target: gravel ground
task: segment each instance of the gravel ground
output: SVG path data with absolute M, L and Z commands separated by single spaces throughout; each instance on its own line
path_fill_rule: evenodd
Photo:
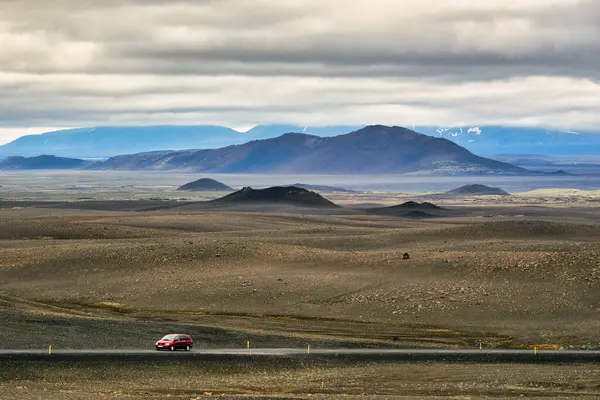
M 594 399 L 600 397 L 600 365 L 447 364 L 419 363 L 337 365 L 333 362 L 308 364 L 285 360 L 278 360 L 268 363 L 240 362 L 235 364 L 189 363 L 181 362 L 163 363 L 112 363 L 106 364 L 90 362 L 61 364 L 57 363 L 12 363 L 0 365 L 0 399 L 7 399 L 153 399 L 262 398 L 293 399 L 325 398 L 342 399 L 426 399 L 439 397 L 461 399 L 469 398 L 510 399 L 521 397 L 542 399 Z
M 356 338 L 392 340 L 409 336 L 406 329 L 415 328 L 414 337 L 425 337 L 424 328 L 434 332 L 447 331 L 448 344 L 474 346 L 479 339 L 489 346 L 508 344 L 529 346 L 537 344 L 597 348 L 600 344 L 600 225 L 538 220 L 485 221 L 475 220 L 416 222 L 396 218 L 274 214 L 205 213 L 185 215 L 104 215 L 18 218 L 20 210 L 15 210 L 15 217 L 4 220 L 0 243 L 0 314 L 16 306 L 22 317 L 10 317 L 13 326 L 0 332 L 2 341 L 15 346 L 14 331 L 31 330 L 36 344 L 56 340 L 58 317 L 76 310 L 99 322 L 87 324 L 72 318 L 73 330 L 85 336 L 100 336 L 99 343 L 111 341 L 113 333 L 124 330 L 101 319 L 148 321 L 156 323 L 149 331 L 159 333 L 165 318 L 173 325 L 193 324 L 233 331 L 241 329 L 279 337 L 287 333 L 329 335 L 323 321 L 341 321 L 329 334 L 354 343 Z M 349 322 L 364 325 L 352 329 L 343 333 L 342 325 Z M 272 321 L 278 319 L 288 322 L 275 327 Z M 403 253 L 409 253 L 411 259 L 403 260 Z M 386 332 L 377 338 L 376 331 Z M 51 310 L 44 305 L 58 306 Z
M 464 218 L 423 221 L 371 216 L 212 212 L 208 213 L 132 213 L 120 203 L 117 211 L 62 210 L 59 206 L 52 209 L 0 209 L 0 340 L 6 348 L 41 348 L 51 344 L 59 348 L 146 347 L 163 334 L 174 330 L 192 333 L 199 347 L 243 347 L 248 339 L 256 346 L 399 347 L 413 346 L 442 347 L 501 347 L 600 348 L 600 225 L 583 219 L 577 211 L 552 209 L 552 220 L 543 220 L 544 208 L 537 208 L 535 218 Z M 450 396 L 456 398 L 600 398 L 600 368 L 596 365 L 361 364 L 356 365 L 277 363 L 228 365 L 84 363 L 54 364 L 4 363 L 0 365 L 0 398 L 15 399 L 197 399 L 218 396 L 242 398 L 393 398 L 412 399 Z

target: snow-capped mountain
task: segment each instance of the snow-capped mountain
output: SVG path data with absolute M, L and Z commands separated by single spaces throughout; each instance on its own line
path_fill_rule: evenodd
M 436 127 L 420 126 L 415 127 L 415 131 L 432 136 L 445 138 L 458 144 L 477 154 L 534 154 L 557 155 L 589 155 L 600 154 L 600 132 L 561 130 L 556 130 L 537 128 L 494 126 L 450 127 Z

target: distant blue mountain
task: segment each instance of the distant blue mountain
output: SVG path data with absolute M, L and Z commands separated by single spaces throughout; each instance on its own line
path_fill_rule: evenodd
M 456 127 L 432 127 L 421 126 L 413 128 L 415 131 L 436 137 L 445 138 L 458 144 L 477 154 L 483 155 L 504 154 L 570 155 L 595 155 L 600 154 L 600 132 L 580 131 L 582 132 L 554 130 L 539 128 L 509 127 L 504 126 Z
M 271 124 L 267 125 L 258 125 L 248 131 L 244 134 L 247 140 L 275 138 L 285 133 L 301 133 L 323 137 L 330 137 L 348 133 L 364 128 L 364 125 L 346 126 L 309 127 L 305 127 L 293 125 L 286 125 Z
M 42 155 L 28 158 L 17 156 L 11 156 L 0 161 L 0 170 L 40 170 L 63 169 L 82 169 L 91 165 L 95 162 L 78 159 L 58 157 L 51 155 Z
M 426 173 L 446 175 L 529 175 L 538 173 L 505 163 L 477 156 L 451 141 L 422 134 L 400 127 L 374 125 L 346 134 L 330 137 L 322 137 L 300 133 L 288 133 L 275 138 L 250 141 L 242 145 L 235 145 L 211 150 L 181 151 L 165 154 L 159 153 L 123 155 L 93 164 L 90 168 L 99 170 L 160 171 L 169 171 L 213 173 L 351 174 L 410 173 Z
M 332 136 L 357 130 L 362 127 L 304 127 L 289 125 L 262 125 L 254 127 L 247 132 L 240 132 L 227 127 L 206 125 L 196 126 L 169 126 L 99 127 L 70 129 L 50 132 L 39 135 L 30 135 L 22 137 L 0 147 L 0 159 L 12 156 L 32 157 L 47 154 L 63 157 L 92 158 L 106 158 L 126 154 L 153 152 L 168 150 L 203 149 L 218 148 L 247 142 L 251 140 L 273 138 L 291 132 L 311 134 L 319 136 Z
M 19 138 L 12 142 L 0 147 L 0 158 L 15 155 L 29 157 L 44 154 L 52 154 L 56 156 L 86 158 L 107 157 L 127 153 L 135 153 L 169 149 L 222 147 L 228 145 L 232 142 L 244 142 L 243 136 L 238 132 L 229 128 L 217 126 L 149 126 L 145 127 L 104 127 L 72 129 L 50 132 L 39 135 L 30 135 Z
M 0 146 L 0 159 L 12 156 L 34 157 L 39 155 L 50 154 L 61 157 L 80 158 L 107 158 L 120 155 L 146 153 L 222 148 L 227 146 L 243 144 L 249 141 L 275 138 L 287 133 L 299 133 L 322 137 L 330 137 L 357 131 L 364 126 L 348 126 L 310 127 L 292 125 L 271 124 L 257 126 L 244 133 L 227 127 L 207 125 L 189 126 L 147 126 L 125 127 L 103 127 L 71 129 L 21 137 L 10 143 Z M 505 154 L 533 154 L 554 156 L 563 155 L 600 155 L 600 132 L 575 132 L 534 128 L 521 128 L 498 126 L 464 127 L 433 127 L 421 126 L 415 127 L 415 131 L 431 136 L 450 140 L 476 154 L 486 155 Z
M 373 125 L 345 134 L 329 137 L 322 137 L 300 133 L 287 133 L 275 138 L 251 140 L 241 145 L 232 145 L 215 149 L 172 151 L 153 151 L 112 157 L 103 161 L 90 161 L 52 156 L 23 157 L 12 156 L 0 161 L 0 169 L 83 169 L 106 170 L 198 172 L 209 173 L 357 174 L 408 173 L 451 175 L 530 175 L 566 174 L 560 171 L 538 172 L 476 155 L 452 141 L 442 138 L 436 138 L 400 127 L 393 126 Z

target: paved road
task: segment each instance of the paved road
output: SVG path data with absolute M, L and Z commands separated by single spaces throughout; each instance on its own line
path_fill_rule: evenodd
M 0 361 L 22 360 L 157 360 L 177 358 L 179 360 L 209 360 L 218 361 L 252 359 L 322 359 L 356 361 L 437 361 L 442 362 L 453 361 L 502 362 L 589 362 L 600 363 L 600 350 L 549 350 L 475 349 L 471 350 L 425 349 L 333 349 L 307 348 L 258 348 L 254 349 L 194 349 L 190 351 L 157 351 L 153 349 L 85 349 L 78 350 L 55 349 L 49 354 L 48 349 L 0 350 Z

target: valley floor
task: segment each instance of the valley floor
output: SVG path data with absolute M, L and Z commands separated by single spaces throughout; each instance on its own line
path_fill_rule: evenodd
M 88 347 L 109 344 L 112 331 L 129 338 L 149 344 L 170 324 L 185 327 L 193 334 L 207 336 L 206 345 L 228 345 L 224 330 L 232 337 L 230 346 L 246 342 L 246 337 L 278 337 L 277 342 L 360 343 L 364 345 L 477 346 L 480 341 L 489 346 L 599 346 L 600 223 L 583 223 L 577 210 L 548 211 L 549 217 L 499 218 L 460 217 L 425 221 L 365 215 L 345 215 L 215 212 L 147 213 L 51 209 L 54 216 L 44 217 L 45 208 L 2 209 L 3 228 L 0 234 L 0 310 L 10 317 L 0 333 L 5 347 L 42 347 L 51 342 Z M 77 339 L 60 338 L 61 326 L 78 333 Z M 33 328 L 35 333 L 22 337 L 14 333 Z
M 0 340 L 2 348 L 104 348 L 151 347 L 162 334 L 181 330 L 194 336 L 198 347 L 245 347 L 249 339 L 254 347 L 416 347 L 466 348 L 493 347 L 600 348 L 600 224 L 596 202 L 583 203 L 576 207 L 453 203 L 447 207 L 462 207 L 470 213 L 462 217 L 418 220 L 367 215 L 359 212 L 333 215 L 322 212 L 259 212 L 172 210 L 138 212 L 136 202 L 98 202 L 92 207 L 71 203 L 47 205 L 5 203 L 0 212 Z M 442 395 L 505 398 L 523 395 L 534 398 L 599 397 L 598 365 L 503 365 L 397 364 L 253 366 L 185 366 L 186 372 L 180 380 L 170 378 L 183 366 L 167 365 L 39 365 L 5 362 L 0 367 L 0 398 L 38 398 L 79 399 L 89 392 L 100 398 L 202 398 L 204 392 L 228 395 L 269 395 L 281 398 L 328 398 L 366 394 L 379 398 L 425 398 Z

